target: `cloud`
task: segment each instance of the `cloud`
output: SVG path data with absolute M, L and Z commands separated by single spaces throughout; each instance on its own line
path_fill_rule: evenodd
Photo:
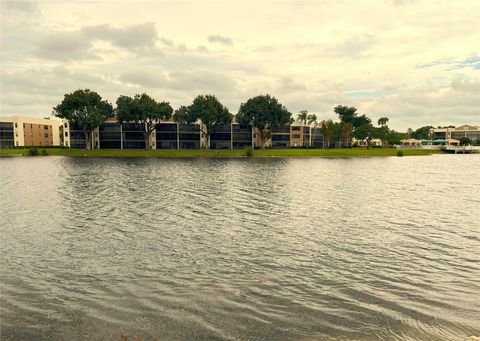
M 278 90 L 283 91 L 305 91 L 306 89 L 305 85 L 302 83 L 289 76 L 286 76 L 279 79 L 279 83 Z
M 225 45 L 232 46 L 233 44 L 233 39 L 227 36 L 217 35 L 209 35 L 208 37 L 208 41 L 211 43 L 217 43 Z
M 164 37 L 161 37 L 160 40 L 163 44 L 170 47 L 174 46 L 174 43 L 172 39 L 168 39 Z
M 52 68 L 35 68 L 19 71 L 2 71 L 2 84 L 5 91 L 28 92 L 47 93 L 60 91 L 66 91 L 72 88 L 84 88 L 95 87 L 106 83 L 105 79 L 96 73 L 83 70 L 71 70 L 61 66 L 56 66 Z
M 17 13 L 32 14 L 38 11 L 38 3 L 34 1 L 20 1 L 17 0 L 13 1 L 2 1 L 1 4 L 2 11 L 6 11 L 9 15 L 13 13 Z
M 121 81 L 143 87 L 158 88 L 163 88 L 167 86 L 168 80 L 166 76 L 162 71 L 158 70 L 136 69 L 123 72 L 119 78 Z
M 154 23 L 146 23 L 122 27 L 117 27 L 105 24 L 101 25 L 89 26 L 84 27 L 78 30 L 70 31 L 51 31 L 43 32 L 34 42 L 35 46 L 33 50 L 35 56 L 46 59 L 66 61 L 70 60 L 93 59 L 99 59 L 99 51 L 95 51 L 95 41 L 102 41 L 111 43 L 114 47 L 121 48 L 145 56 L 157 57 L 165 55 L 155 45 L 158 38 Z
M 153 47 L 158 39 L 157 32 L 155 28 L 155 23 L 144 23 L 123 27 L 117 27 L 106 24 L 83 27 L 82 32 L 89 38 L 107 41 L 111 42 L 114 45 L 127 49 L 134 49 L 144 47 Z
M 217 92 L 228 92 L 233 90 L 236 83 L 230 78 L 222 74 L 205 70 L 187 71 L 173 71 L 167 74 L 155 68 L 147 69 L 134 69 L 123 72 L 119 78 L 120 81 L 142 87 L 160 88 L 165 89 L 179 91 L 185 91 L 193 93 L 196 92 L 208 93 Z
M 217 91 L 225 92 L 232 91 L 235 86 L 235 81 L 229 77 L 221 73 L 205 70 L 198 70 L 196 71 L 176 71 L 170 73 L 170 84 L 173 88 L 181 90 L 200 91 L 204 93 L 209 93 Z
M 451 84 L 451 87 L 454 91 L 459 92 L 465 92 L 476 93 L 479 97 L 480 98 L 480 82 L 478 81 L 469 81 L 458 77 L 453 80 Z M 479 110 L 480 112 L 480 107 Z M 480 99 L 479 100 L 480 103 Z
M 324 54 L 333 57 L 347 58 L 350 59 L 362 57 L 364 55 L 375 45 L 376 41 L 375 36 L 368 34 L 362 35 L 356 35 L 352 36 L 331 48 L 323 51 Z
M 87 39 L 78 31 L 71 31 L 67 32 L 57 32 L 51 33 L 42 38 L 41 38 L 36 41 L 36 45 L 34 49 L 34 54 L 38 57 L 56 60 L 74 60 L 94 57 L 90 50 L 92 46 L 91 42 Z

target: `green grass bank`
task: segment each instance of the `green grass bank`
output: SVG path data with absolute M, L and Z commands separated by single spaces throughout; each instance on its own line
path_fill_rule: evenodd
M 46 149 L 48 155 L 69 156 L 127 157 L 245 157 L 245 150 L 216 150 L 194 149 L 185 149 L 175 150 L 171 149 L 153 150 L 122 150 L 116 149 L 86 150 L 55 148 Z M 253 150 L 253 157 L 354 157 L 397 156 L 397 149 L 393 148 L 373 148 L 369 149 L 363 148 L 352 148 L 350 149 L 275 149 Z M 28 149 L 18 148 L 13 149 L 0 149 L 0 156 L 17 155 L 28 155 Z M 428 155 L 442 152 L 435 150 L 404 150 L 404 156 Z

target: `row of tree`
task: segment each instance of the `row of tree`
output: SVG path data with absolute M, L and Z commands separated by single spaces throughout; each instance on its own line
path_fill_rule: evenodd
M 198 95 L 189 106 L 182 106 L 174 111 L 170 104 L 164 101 L 158 102 L 146 94 L 138 94 L 132 97 L 122 95 L 116 100 L 116 109 L 107 101 L 103 100 L 99 94 L 93 91 L 80 89 L 65 95 L 63 101 L 52 109 L 54 116 L 70 121 L 79 127 L 84 132 L 86 139 L 86 149 L 93 148 L 93 130 L 104 123 L 107 118 L 116 115 L 118 122 L 124 122 L 137 123 L 142 127 L 145 141 L 145 148 L 151 148 L 151 135 L 155 128 L 156 122 L 173 118 L 177 122 L 183 124 L 189 124 L 201 121 L 201 131 L 206 140 L 206 149 L 210 144 L 210 136 L 217 126 L 221 126 L 232 122 L 233 116 L 225 106 L 213 95 Z M 285 126 L 291 122 L 291 114 L 276 98 L 269 95 L 262 95 L 251 98 L 240 106 L 236 119 L 238 123 L 252 126 L 258 129 L 263 147 L 270 138 L 272 131 Z
M 117 99 L 115 108 L 94 91 L 80 89 L 65 95 L 63 101 L 53 108 L 53 114 L 57 117 L 68 120 L 78 126 L 85 133 L 86 141 L 86 148 L 93 148 L 93 130 L 104 123 L 107 118 L 116 115 L 117 120 L 122 123 L 127 122 L 139 124 L 143 129 L 146 149 L 151 148 L 151 136 L 158 121 L 173 119 L 177 122 L 183 124 L 191 124 L 201 120 L 201 131 L 206 141 L 206 149 L 210 144 L 210 136 L 216 127 L 231 123 L 233 116 L 225 106 L 213 95 L 201 95 L 196 97 L 190 105 L 179 107 L 175 112 L 169 103 L 164 101 L 159 102 L 146 94 L 138 94 L 132 97 L 122 95 Z M 383 117 L 378 120 L 378 127 L 374 127 L 371 120 L 367 115 L 358 113 L 356 108 L 339 105 L 334 108 L 335 113 L 339 116 L 340 122 L 335 122 L 331 120 L 325 121 L 321 124 L 321 131 L 324 138 L 324 146 L 329 148 L 333 145 L 341 147 L 350 147 L 352 137 L 362 141 L 366 141 L 368 147 L 373 138 L 380 138 L 386 146 L 398 143 L 405 135 L 389 129 L 387 125 L 388 117 Z M 274 97 L 267 94 L 254 97 L 241 104 L 235 119 L 240 124 L 251 125 L 258 130 L 262 148 L 275 130 L 282 128 L 293 122 L 291 113 Z M 299 114 L 297 119 L 309 125 L 318 126 L 317 117 L 304 109 Z
M 378 127 L 373 126 L 371 118 L 364 114 L 359 114 L 356 108 L 347 106 L 338 105 L 333 109 L 340 119 L 339 123 L 332 120 L 323 121 L 320 125 L 324 141 L 323 145 L 328 148 L 333 146 L 343 148 L 352 146 L 352 137 L 359 141 L 365 141 L 368 148 L 373 138 L 379 138 L 384 146 L 392 145 L 400 143 L 400 140 L 406 137 L 406 134 L 399 133 L 389 128 L 387 124 L 389 120 L 387 117 L 381 117 L 378 121 Z M 305 122 L 305 124 L 313 124 L 318 127 L 316 115 L 309 115 L 305 109 L 298 115 L 297 120 Z

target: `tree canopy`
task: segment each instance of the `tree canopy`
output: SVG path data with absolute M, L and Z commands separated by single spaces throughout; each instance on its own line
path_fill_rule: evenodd
M 290 123 L 291 117 L 291 113 L 286 108 L 286 107 L 279 103 L 277 99 L 267 94 L 268 95 L 261 95 L 251 98 L 246 102 L 241 104 L 236 117 L 238 122 L 241 124 L 250 124 L 259 130 L 262 143 L 262 147 L 264 147 L 266 142 L 271 136 L 272 131 L 286 126 Z
M 94 148 L 93 147 L 92 131 L 97 127 L 102 125 L 108 117 L 113 116 L 113 107 L 108 101 L 102 100 L 101 96 L 97 93 L 88 89 L 80 89 L 68 94 L 65 94 L 62 102 L 53 108 L 53 113 L 56 117 L 68 120 L 69 122 L 78 126 L 84 131 L 86 140 L 86 149 Z
M 408 134 L 409 132 L 410 137 L 417 139 L 432 139 L 433 137 L 431 130 L 434 127 L 430 126 L 426 126 L 418 128 L 414 131 L 409 128 Z
M 155 128 L 157 123 L 162 120 L 166 120 L 171 117 L 173 110 L 168 102 L 159 102 L 144 93 L 142 94 L 136 94 L 133 98 L 128 96 L 120 96 L 116 102 L 117 106 L 116 111 L 118 121 L 122 123 L 127 122 L 136 123 L 142 125 L 142 129 L 144 134 L 145 144 L 146 149 L 151 149 L 151 135 Z
M 195 98 L 190 106 L 182 106 L 175 111 L 174 118 L 177 122 L 185 124 L 191 124 L 200 120 L 202 124 L 201 129 L 206 139 L 206 147 L 209 148 L 210 144 L 210 136 L 215 127 L 231 123 L 232 121 L 232 116 L 228 109 L 213 95 L 200 95 Z
M 348 122 L 353 124 L 354 123 L 354 119 L 357 115 L 357 109 L 354 107 L 345 106 L 341 105 L 338 105 L 334 107 L 334 112 L 338 115 L 341 122 Z
M 387 117 L 382 117 L 378 119 L 378 125 L 381 126 L 386 126 L 389 120 Z

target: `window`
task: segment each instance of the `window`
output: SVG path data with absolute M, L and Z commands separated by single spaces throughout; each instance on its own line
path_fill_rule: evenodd
M 33 124 L 30 124 L 30 128 L 33 129 Z
M 44 125 L 44 129 L 47 129 L 48 131 L 49 126 L 48 125 Z
M 68 127 L 68 123 L 64 123 L 64 127 L 67 128 Z
M 293 133 L 292 138 L 296 138 L 296 139 L 300 138 L 300 134 L 294 134 Z
M 15 122 L 15 128 L 18 128 L 17 122 Z
M 298 126 L 292 126 L 292 131 L 300 131 L 300 127 Z
M 48 138 L 49 136 L 48 132 L 47 134 L 46 132 L 44 135 L 45 138 Z
M 68 132 L 65 132 L 65 137 L 68 137 Z

